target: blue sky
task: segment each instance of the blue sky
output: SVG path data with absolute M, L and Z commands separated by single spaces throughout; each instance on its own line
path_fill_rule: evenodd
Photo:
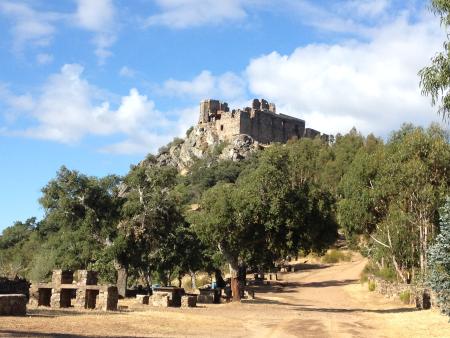
M 196 121 L 199 101 L 205 98 L 218 98 L 238 107 L 246 105 L 254 97 L 264 97 L 277 104 L 278 111 L 305 119 L 307 125 L 326 133 L 344 133 L 354 126 L 363 132 L 385 136 L 404 122 L 426 125 L 439 120 L 428 99 L 420 96 L 418 72 L 441 47 L 444 37 L 439 21 L 427 11 L 428 1 L 364 0 L 321 1 L 305 0 L 54 0 L 0 0 L 0 173 L 3 181 L 0 196 L 0 229 L 32 216 L 43 216 L 37 201 L 41 190 L 62 164 L 90 175 L 125 174 L 130 166 L 186 130 Z

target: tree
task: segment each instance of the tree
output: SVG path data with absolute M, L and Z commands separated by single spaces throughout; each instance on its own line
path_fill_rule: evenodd
M 386 262 L 392 267 L 403 282 L 409 282 L 414 276 L 416 270 L 420 271 L 420 277 L 425 277 L 427 269 L 427 256 L 428 247 L 437 232 L 437 211 L 442 202 L 450 183 L 450 148 L 447 134 L 437 126 L 432 125 L 426 130 L 406 124 L 403 128 L 393 134 L 388 143 L 371 153 L 363 151 L 359 153 L 341 181 L 340 188 L 343 197 L 339 202 L 339 219 L 346 232 L 351 235 L 364 234 L 369 241 L 370 256 L 377 261 Z
M 172 190 L 176 182 L 176 169 L 171 167 L 157 167 L 154 162 L 144 166 L 137 166 L 132 169 L 125 179 L 128 191 L 122 210 L 122 215 L 119 227 L 124 238 L 122 240 L 129 244 L 124 246 L 130 251 L 122 256 L 123 264 L 130 265 L 139 271 L 149 286 L 151 279 L 152 273 L 157 273 L 163 284 L 169 284 L 171 273 L 175 269 L 176 261 L 177 229 L 186 225 L 176 200 L 172 194 Z
M 438 106 L 438 113 L 444 118 L 450 117 L 450 62 L 449 55 L 450 51 L 449 36 L 447 33 L 447 38 L 443 45 L 443 50 L 435 55 L 431 60 L 431 65 L 419 71 L 420 80 L 420 84 L 422 88 L 422 94 L 431 97 L 431 103 Z M 450 24 L 450 0 L 431 0 L 431 11 L 436 15 L 440 17 L 441 25 L 447 30 Z
M 429 267 L 429 271 L 428 282 L 431 287 L 436 293 L 438 303 L 442 312 L 450 317 L 450 198 L 447 198 L 446 202 L 440 211 L 440 234 L 438 234 L 434 243 L 430 248 L 428 253 Z
M 43 194 L 39 201 L 45 211 L 45 217 L 36 228 L 38 233 L 44 243 L 41 248 L 42 252 L 51 252 L 55 257 L 55 264 L 59 267 L 65 269 L 86 269 L 96 262 L 98 253 L 109 247 L 117 234 L 117 225 L 121 201 L 118 197 L 117 187 L 120 182 L 119 178 L 113 175 L 102 178 L 90 177 L 64 167 L 57 172 L 56 178 L 51 180 L 42 190 Z
M 265 150 L 259 159 L 256 167 L 242 173 L 235 183 L 224 183 L 218 184 L 205 192 L 202 197 L 200 211 L 191 215 L 190 219 L 194 229 L 205 244 L 217 250 L 222 254 L 230 269 L 233 299 L 240 300 L 240 285 L 238 279 L 239 271 L 244 267 L 250 265 L 257 268 L 269 267 L 278 259 L 297 253 L 300 248 L 320 247 L 331 238 L 335 239 L 336 225 L 331 216 L 328 201 L 318 194 L 309 194 L 308 185 L 301 183 L 297 185 L 292 183 L 289 162 L 289 153 L 285 147 L 275 146 Z

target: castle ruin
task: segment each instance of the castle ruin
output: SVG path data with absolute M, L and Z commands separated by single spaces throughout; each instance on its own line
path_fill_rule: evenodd
M 313 138 L 320 135 L 319 131 L 309 128 L 305 128 L 305 121 L 297 118 L 282 114 L 277 113 L 275 104 L 262 99 L 254 99 L 251 107 L 230 110 L 227 103 L 211 99 L 207 99 L 200 102 L 200 108 L 199 127 L 210 128 L 215 129 L 221 141 L 231 141 L 236 135 L 245 134 L 250 136 L 256 141 L 263 144 L 269 144 L 275 142 L 285 143 L 291 139 L 298 139 L 304 137 Z

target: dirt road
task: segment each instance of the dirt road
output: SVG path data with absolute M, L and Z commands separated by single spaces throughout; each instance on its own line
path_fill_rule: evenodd
M 387 300 L 380 296 L 367 291 L 367 286 L 363 287 L 357 281 L 366 261 L 355 254 L 356 259 L 350 262 L 333 265 L 303 264 L 297 272 L 283 275 L 285 286 L 274 286 L 260 290 L 255 300 L 245 301 L 241 304 L 224 304 L 188 309 L 142 307 L 132 312 L 102 313 L 91 311 L 57 311 L 38 309 L 30 309 L 30 317 L 0 317 L 0 336 L 10 336 L 69 337 L 73 338 L 98 336 L 129 337 L 183 337 L 188 336 L 213 337 L 382 337 L 450 337 L 450 326 L 446 318 L 433 311 L 417 311 L 413 308 Z

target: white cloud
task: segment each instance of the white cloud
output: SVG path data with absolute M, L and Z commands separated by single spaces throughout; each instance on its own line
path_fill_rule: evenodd
M 424 17 L 418 22 L 413 24 L 404 16 L 374 31 L 369 42 L 348 41 L 335 44 L 313 44 L 298 48 L 290 55 L 281 55 L 276 52 L 252 60 L 245 71 L 251 92 L 259 96 L 266 97 L 278 104 L 279 110 L 305 119 L 308 125 L 327 133 L 344 132 L 355 126 L 364 132 L 372 132 L 383 134 L 399 126 L 402 122 L 409 121 L 420 124 L 426 124 L 436 119 L 436 114 L 430 106 L 428 99 L 421 96 L 419 85 L 418 70 L 428 64 L 433 52 L 440 49 L 444 37 L 438 23 L 434 18 Z
M 38 53 L 36 57 L 36 62 L 37 60 L 38 64 L 45 65 L 52 63 L 54 58 L 53 55 L 45 53 Z
M 219 24 L 225 21 L 234 21 L 244 19 L 247 15 L 245 6 L 253 2 L 257 2 L 257 0 L 223 0 L 219 1 L 215 0 L 154 0 L 161 9 L 160 13 L 148 17 L 145 22 L 145 26 L 162 25 L 177 29 L 196 26 L 201 26 L 207 24 Z
M 114 6 L 111 0 L 77 0 L 78 5 L 76 15 L 79 25 L 84 28 L 96 32 L 102 32 L 109 31 L 113 28 L 115 12 Z
M 360 16 L 371 17 L 377 16 L 383 13 L 390 6 L 391 0 L 349 0 L 346 5 L 346 10 L 352 11 L 356 11 L 356 14 Z
M 225 100 L 239 100 L 246 96 L 246 84 L 243 78 L 233 73 L 228 72 L 218 76 L 214 76 L 210 71 L 202 71 L 200 74 L 191 80 L 187 81 L 171 79 L 167 80 L 157 91 L 161 94 L 165 95 L 180 96 L 178 97 L 187 96 L 199 100 L 209 97 L 210 98 L 219 98 Z
M 98 58 L 100 64 L 104 63 L 106 59 L 112 55 L 110 48 L 116 41 L 115 23 L 116 11 L 112 0 L 77 0 L 77 10 L 75 14 L 75 20 L 78 26 L 94 33 L 95 35 L 92 41 L 95 46 L 95 50 L 94 52 Z
M 7 134 L 50 140 L 70 144 L 77 143 L 84 137 L 90 135 L 108 136 L 113 135 L 122 135 L 125 139 L 117 144 L 103 149 L 105 150 L 123 152 L 127 150 L 131 152 L 143 152 L 154 151 L 164 143 L 171 139 L 167 130 L 173 127 L 170 121 L 166 119 L 165 114 L 156 110 L 153 101 L 149 100 L 147 96 L 141 95 L 137 89 L 131 89 L 128 95 L 122 97 L 117 109 L 113 109 L 111 103 L 103 98 L 100 90 L 82 78 L 83 67 L 77 64 L 65 64 L 60 72 L 50 76 L 46 83 L 42 86 L 40 95 L 34 99 L 29 96 L 14 96 L 3 88 L 3 101 L 13 109 L 28 113 L 37 124 L 24 129 L 9 130 Z M 2 93 L 0 89 L 0 99 L 2 99 Z M 10 98 L 7 102 L 5 98 Z
M 36 11 L 25 3 L 21 3 L 9 1 L 2 1 L 0 4 L 0 12 L 13 22 L 11 28 L 11 32 L 13 35 L 13 47 L 16 52 L 21 53 L 26 45 L 29 44 L 37 46 L 45 46 L 49 45 L 56 31 L 54 24 L 57 21 L 62 19 L 63 15 L 51 12 L 40 12 Z
M 124 77 L 133 78 L 136 74 L 135 70 L 127 66 L 123 66 L 119 71 L 119 75 L 122 77 Z

